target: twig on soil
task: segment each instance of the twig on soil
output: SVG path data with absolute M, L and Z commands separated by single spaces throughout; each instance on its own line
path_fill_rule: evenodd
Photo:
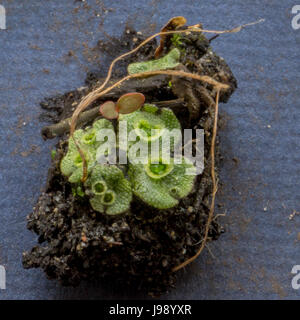
M 42 136 L 44 140 L 52 139 L 58 136 L 61 136 L 69 131 L 72 118 L 67 118 L 58 123 L 44 127 L 41 131 Z M 99 112 L 99 106 L 84 112 L 80 115 L 78 119 L 77 124 L 82 125 L 95 119 L 96 117 L 101 116 Z M 176 109 L 184 106 L 184 99 L 179 98 L 179 99 L 170 100 L 155 102 L 156 106 L 160 107 L 171 108 Z
M 44 140 L 51 139 L 55 138 L 56 136 L 60 136 L 69 131 L 72 118 L 68 118 L 58 123 L 52 125 L 46 126 L 42 129 L 41 133 Z M 100 116 L 99 109 L 99 107 L 96 107 L 81 114 L 78 119 L 78 124 L 80 125 L 88 122 L 95 118 L 95 117 Z
M 157 107 L 166 108 L 173 108 L 175 109 L 184 106 L 185 102 L 183 98 L 178 98 L 178 99 L 162 101 L 159 101 L 154 103 Z

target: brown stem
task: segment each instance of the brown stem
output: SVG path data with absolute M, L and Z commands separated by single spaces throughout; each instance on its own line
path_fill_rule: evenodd
M 68 118 L 56 124 L 46 126 L 41 130 L 41 134 L 44 140 L 51 139 L 52 139 L 58 136 L 62 136 L 65 133 L 70 131 L 70 127 L 72 118 Z M 92 109 L 82 113 L 79 117 L 78 119 L 78 123 L 79 125 L 84 124 L 95 118 L 100 115 L 99 111 L 99 107 L 96 107 Z
M 71 118 L 67 118 L 58 123 L 44 127 L 41 131 L 42 136 L 44 140 L 52 139 L 58 136 L 61 136 L 66 133 L 70 131 Z M 99 107 L 96 107 L 92 109 L 81 113 L 77 122 L 80 125 L 84 125 L 84 124 L 93 120 L 98 116 L 100 116 Z M 154 104 L 159 107 L 172 108 L 176 109 L 184 106 L 184 99 L 173 99 L 175 100 L 159 101 Z
M 178 109 L 183 107 L 184 106 L 185 108 L 185 102 L 183 98 L 179 98 L 177 99 L 164 101 L 154 102 L 154 103 L 157 107 L 164 108 Z

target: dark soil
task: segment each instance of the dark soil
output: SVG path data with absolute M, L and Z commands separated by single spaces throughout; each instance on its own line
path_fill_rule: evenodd
M 74 197 L 70 183 L 60 174 L 59 163 L 66 150 L 66 135 L 58 142 L 56 155 L 49 170 L 47 184 L 32 212 L 28 217 L 28 228 L 37 234 L 39 244 L 30 251 L 23 254 L 23 263 L 25 268 L 41 267 L 50 279 L 60 279 L 62 284 L 76 286 L 82 280 L 95 281 L 105 277 L 157 294 L 164 292 L 175 283 L 175 274 L 170 270 L 195 254 L 201 245 L 207 220 L 211 198 L 212 182 L 210 175 L 210 148 L 214 111 L 210 104 L 215 95 L 213 88 L 192 80 L 183 79 L 170 79 L 163 76 L 158 87 L 144 91 L 148 102 L 184 98 L 186 108 L 176 112 L 184 128 L 203 128 L 205 132 L 205 169 L 202 175 L 197 176 L 194 191 L 175 208 L 162 211 L 149 207 L 136 200 L 132 203 L 131 210 L 127 214 L 111 217 L 93 211 L 87 198 Z M 209 42 L 195 34 L 184 37 L 182 41 L 183 59 L 181 68 L 186 68 L 191 71 L 212 76 L 217 80 L 228 83 L 232 88 L 221 95 L 221 101 L 226 102 L 236 87 L 236 81 L 226 63 L 209 49 Z M 72 91 L 63 95 L 46 99 L 40 104 L 44 110 L 42 120 L 51 119 L 56 122 L 70 116 L 80 99 L 100 82 L 100 71 L 88 74 L 86 81 L 86 88 Z M 112 52 L 121 54 L 137 45 L 143 38 L 131 29 L 126 29 L 121 39 L 115 39 L 110 43 L 99 42 L 98 50 Z M 114 79 L 123 76 L 130 61 L 151 59 L 157 44 L 153 41 L 139 51 L 139 53 L 119 65 L 114 74 Z M 214 219 L 210 227 L 209 240 L 216 240 L 223 230 Z M 166 50 L 175 45 L 169 38 Z M 220 157 L 217 149 L 217 165 Z M 172 80 L 172 86 L 167 85 Z

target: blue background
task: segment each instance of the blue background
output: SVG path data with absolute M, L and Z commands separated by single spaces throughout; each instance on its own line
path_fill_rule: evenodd
M 0 225 L 0 263 L 7 268 L 7 290 L 0 290 L 0 299 L 74 299 L 146 298 L 140 294 L 103 289 L 99 286 L 84 284 L 78 288 L 64 288 L 54 281 L 48 281 L 41 270 L 23 270 L 21 260 L 23 251 L 31 248 L 36 242 L 36 236 L 26 229 L 26 216 L 31 210 L 46 180 L 46 170 L 50 163 L 50 151 L 55 141 L 42 142 L 40 131 L 43 124 L 38 121 L 40 110 L 39 103 L 44 97 L 60 94 L 84 85 L 87 70 L 97 70 L 105 60 L 101 55 L 95 56 L 91 50 L 100 38 L 106 40 L 104 34 L 120 36 L 126 22 L 132 23 L 137 29 L 149 34 L 157 31 L 171 16 L 184 15 L 190 24 L 202 23 L 208 29 L 226 29 L 262 18 L 266 19 L 265 23 L 250 27 L 236 34 L 224 35 L 213 42 L 213 48 L 228 62 L 238 81 L 239 87 L 228 103 L 221 105 L 221 112 L 226 124 L 220 133 L 221 149 L 224 159 L 221 169 L 221 185 L 218 195 L 218 203 L 224 205 L 216 211 L 220 214 L 227 213 L 221 220 L 227 231 L 219 240 L 209 245 L 210 253 L 207 249 L 195 263 L 180 275 L 177 288 L 161 298 L 173 299 L 299 299 L 300 291 L 291 289 L 292 266 L 300 263 L 300 214 L 290 221 L 289 217 L 294 211 L 300 211 L 300 135 L 299 88 L 300 30 L 294 31 L 291 26 L 293 1 L 268 0 L 186 1 L 133 0 L 105 1 L 87 0 L 83 2 L 76 1 L 0 0 L 7 10 L 7 30 L 0 30 Z M 70 50 L 76 54 L 72 57 L 67 57 Z M 239 158 L 238 164 L 231 159 Z

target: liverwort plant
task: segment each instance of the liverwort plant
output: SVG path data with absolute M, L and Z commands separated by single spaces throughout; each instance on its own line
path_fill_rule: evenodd
M 115 164 L 104 164 L 97 161 L 98 153 L 106 143 L 105 139 L 98 140 L 104 130 L 111 131 L 115 138 L 115 129 L 111 121 L 103 118 L 95 121 L 91 127 L 75 130 L 74 137 L 78 142 L 87 162 L 88 178 L 82 185 L 81 181 L 83 174 L 83 161 L 73 139 L 69 138 L 67 154 L 63 158 L 60 165 L 61 173 L 68 177 L 69 182 L 73 184 L 73 194 L 80 197 L 87 196 L 94 210 L 109 215 L 115 215 L 123 213 L 129 210 L 133 195 L 148 205 L 158 209 L 166 209 L 176 206 L 180 200 L 189 194 L 192 190 L 196 173 L 194 165 L 182 156 L 175 158 L 175 146 L 181 142 L 181 126 L 179 121 L 171 109 L 165 108 L 159 108 L 153 104 L 145 104 L 141 107 L 144 102 L 144 95 L 137 93 L 131 93 L 122 96 L 116 103 L 109 101 L 100 106 L 100 112 L 104 113 L 107 118 L 114 118 L 113 111 L 118 113 L 118 123 L 124 122 L 129 133 L 125 151 L 128 159 L 124 172 Z M 137 158 L 135 151 L 139 149 L 137 145 L 146 147 L 146 151 L 150 150 L 150 157 L 148 151 L 142 162 L 133 161 Z M 158 148 L 159 152 L 153 155 L 152 150 L 154 143 Z M 168 150 L 164 146 L 164 140 L 169 141 Z M 132 134 L 137 138 L 135 142 L 129 138 Z M 119 150 L 124 146 L 118 144 Z M 174 131 L 180 134 L 169 134 Z
M 167 54 L 161 58 L 159 59 L 141 62 L 139 62 L 133 63 L 128 66 L 128 75 L 133 74 L 151 71 L 163 70 L 172 69 L 178 66 L 180 61 L 180 53 L 179 49 L 175 48 L 174 48 Z
M 91 169 L 95 164 L 96 160 L 96 155 L 97 149 L 105 142 L 97 141 L 96 135 L 99 130 L 105 129 L 109 129 L 113 130 L 113 126 L 111 122 L 105 119 L 101 119 L 94 122 L 93 126 L 84 130 L 83 129 L 79 129 L 75 131 L 74 137 L 80 144 L 81 149 L 85 155 L 88 165 L 88 173 Z M 80 154 L 76 147 L 74 140 L 71 137 L 68 142 L 68 152 L 62 160 L 60 164 L 60 167 L 62 174 L 68 177 L 69 182 L 74 183 L 78 183 L 81 181 L 83 174 L 83 162 Z
M 73 136 L 77 141 L 86 161 L 87 179 L 83 179 L 83 161 L 72 136 L 69 140 L 68 151 L 62 160 L 60 168 L 63 175 L 67 176 L 70 183 L 74 184 L 74 196 L 87 196 L 92 207 L 96 211 L 110 215 L 115 215 L 123 213 L 129 210 L 133 195 L 148 205 L 158 209 L 167 209 L 175 206 L 192 191 L 196 172 L 194 165 L 180 154 L 180 158 L 176 152 L 177 144 L 181 146 L 182 140 L 180 123 L 173 111 L 167 108 L 159 108 L 153 104 L 144 104 L 146 96 L 137 92 L 133 92 L 122 95 L 117 102 L 107 101 L 101 105 L 99 111 L 103 119 L 96 120 L 92 127 L 76 130 Z M 179 65 L 180 51 L 175 47 L 162 58 L 150 61 L 133 63 L 128 66 L 128 75 L 150 71 L 172 69 Z M 102 129 L 109 129 L 113 131 L 113 136 L 118 133 L 117 143 L 115 144 L 119 149 L 119 157 L 121 151 L 125 153 L 126 164 L 122 170 L 117 165 L 109 163 L 103 164 L 98 157 L 98 152 L 109 142 L 99 138 Z M 120 135 L 120 125 L 125 123 L 127 137 L 123 146 L 124 137 Z M 147 151 L 144 158 L 137 155 L 143 148 Z M 117 130 L 110 120 L 117 119 L 119 126 Z M 153 149 L 157 151 L 152 154 Z
M 156 163 L 150 162 L 144 165 L 142 164 L 130 165 L 128 172 L 132 186 L 133 193 L 139 198 L 149 205 L 159 209 L 167 209 L 176 206 L 181 198 L 183 198 L 189 194 L 193 188 L 194 182 L 195 174 L 186 175 L 186 169 L 193 169 L 194 167 L 187 159 L 182 158 L 182 164 L 175 164 L 174 159 L 171 158 L 171 161 L 166 161 L 161 157 Z
M 93 209 L 96 211 L 110 215 L 116 215 L 124 212 L 128 210 L 132 199 L 132 194 L 130 182 L 125 178 L 123 172 L 117 166 L 113 165 L 101 165 L 97 164 L 93 169 L 89 177 L 85 183 L 86 191 L 87 194 L 90 195 L 90 203 Z
M 127 125 L 127 131 L 135 134 L 139 139 L 140 143 L 145 142 L 151 150 L 151 146 L 158 142 L 158 149 L 162 151 L 162 145 L 163 137 L 165 137 L 173 131 L 181 132 L 181 126 L 178 120 L 173 111 L 167 108 L 159 108 L 152 104 L 145 104 L 141 109 L 133 113 L 128 114 L 124 115 L 120 115 L 119 121 L 124 121 Z M 170 149 L 172 151 L 181 138 L 178 134 L 170 137 Z M 130 148 L 134 143 L 130 140 L 128 144 Z

